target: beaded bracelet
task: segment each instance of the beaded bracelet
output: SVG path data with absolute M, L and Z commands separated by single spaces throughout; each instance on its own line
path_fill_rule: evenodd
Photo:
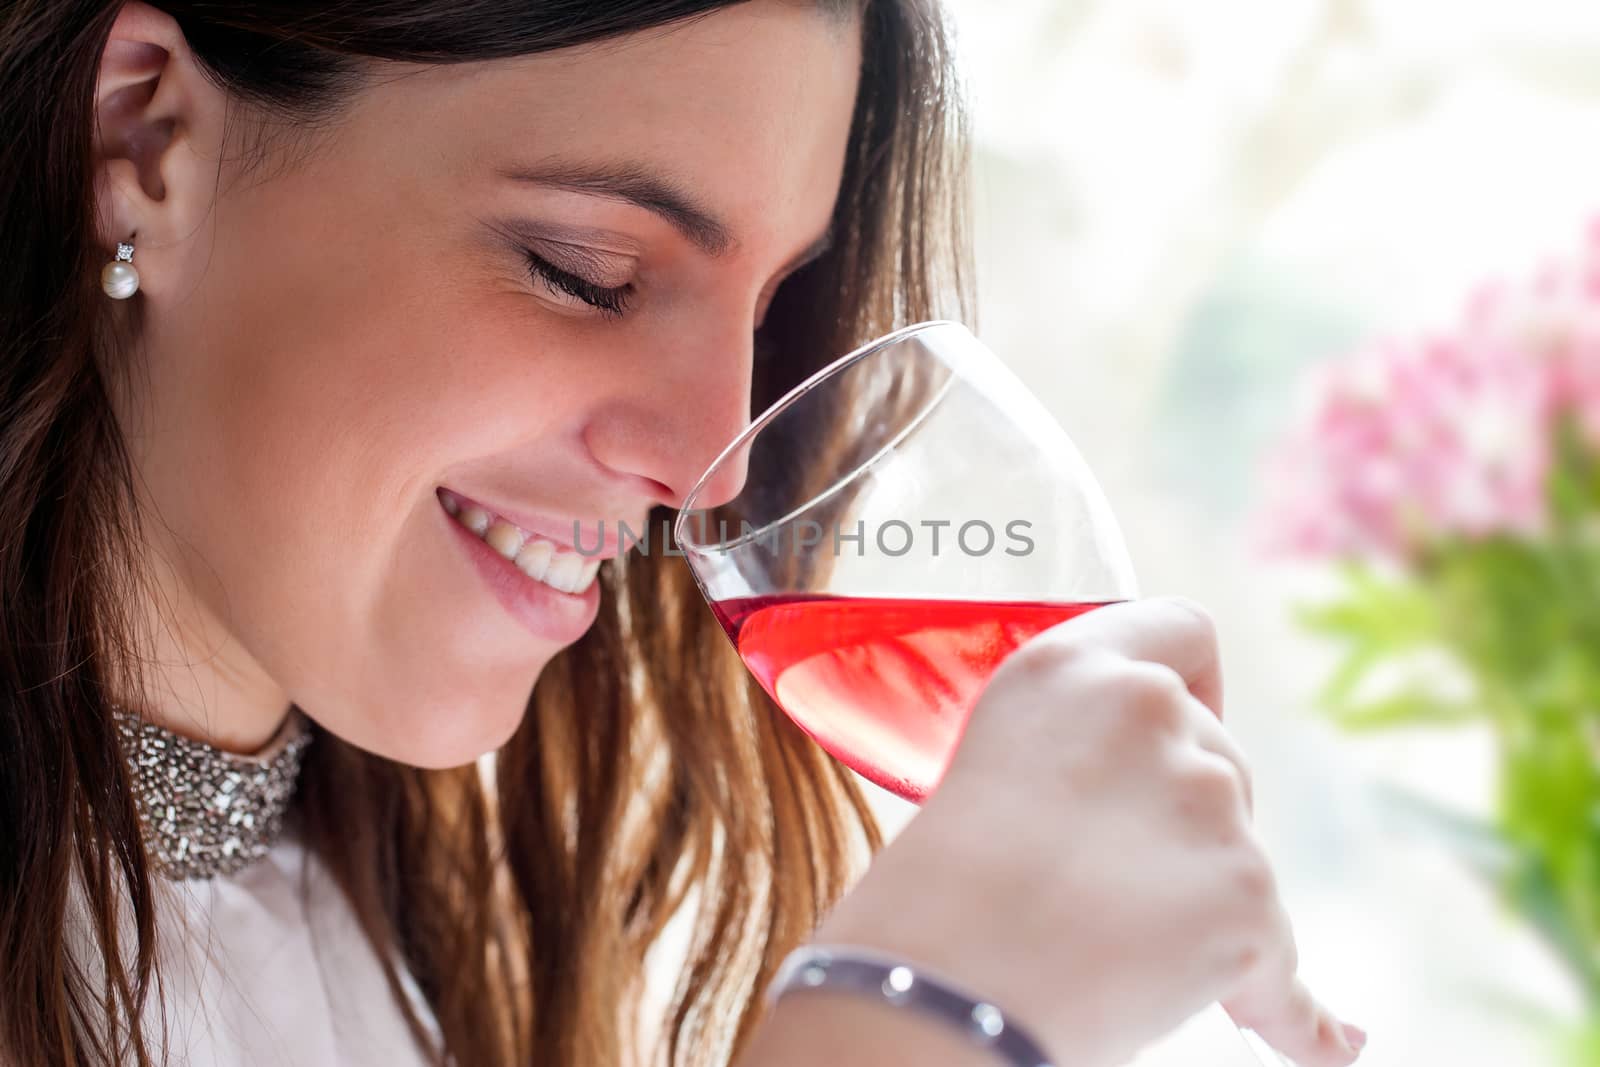
M 940 1020 L 960 1031 L 972 1042 L 1014 1067 L 1051 1067 L 1052 1062 L 1039 1045 L 1018 1023 L 1007 1019 L 997 1007 L 979 999 L 926 970 L 852 945 L 806 945 L 787 955 L 765 995 L 770 1008 L 783 995 L 795 990 L 828 989 L 868 995 L 892 1006 L 911 1010 Z

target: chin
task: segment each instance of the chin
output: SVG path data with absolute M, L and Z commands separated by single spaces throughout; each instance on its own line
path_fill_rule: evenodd
M 425 770 L 444 770 L 464 766 L 498 750 L 508 742 L 524 718 L 533 686 L 531 680 L 524 689 L 508 692 L 500 688 L 492 693 L 469 693 L 450 700 L 428 701 L 398 698 L 386 707 L 373 707 L 353 720 L 338 722 L 313 715 L 323 727 L 350 744 L 386 759 Z

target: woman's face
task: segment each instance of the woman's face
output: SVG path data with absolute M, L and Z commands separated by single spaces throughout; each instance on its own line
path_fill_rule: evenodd
M 162 165 L 166 198 L 205 195 L 208 206 L 194 232 L 135 246 L 146 316 L 137 401 L 123 405 L 153 539 L 164 562 L 169 632 L 218 704 L 282 710 L 291 700 L 352 744 L 413 765 L 457 766 L 499 745 L 515 727 L 541 668 L 592 622 L 598 598 L 590 562 L 600 522 L 613 540 L 620 520 L 641 532 L 650 506 L 676 503 L 750 414 L 752 335 L 777 284 L 825 236 L 839 183 L 857 83 L 859 25 L 801 4 L 760 0 L 681 25 L 569 51 L 463 66 L 409 68 L 373 83 L 313 151 L 246 174 L 176 136 Z M 511 562 L 466 527 L 485 522 L 466 501 L 509 523 L 487 535 Z M 590 556 L 554 544 L 573 541 L 576 522 Z

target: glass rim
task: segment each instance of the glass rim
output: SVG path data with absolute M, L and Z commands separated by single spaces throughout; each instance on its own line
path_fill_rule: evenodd
M 955 327 L 971 335 L 970 329 L 955 319 L 933 319 L 903 326 L 861 345 L 814 372 L 775 401 L 727 444 L 688 491 L 674 523 L 674 539 L 681 551 L 727 551 L 758 538 L 766 531 L 806 511 L 835 493 L 860 471 L 868 467 L 906 435 L 913 427 L 907 427 L 889 443 L 847 475 L 802 503 L 785 515 L 763 524 L 760 529 L 730 540 L 709 544 L 683 539 L 689 516 L 697 510 L 692 506 L 721 466 L 745 444 L 824 381 L 871 355 L 917 334 L 940 328 Z

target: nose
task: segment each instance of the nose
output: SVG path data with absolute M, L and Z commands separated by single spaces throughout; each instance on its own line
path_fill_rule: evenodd
M 663 349 L 634 364 L 606 404 L 596 410 L 586 426 L 583 437 L 592 456 L 605 468 L 643 483 L 655 501 L 676 508 L 683 507 L 690 492 L 720 454 L 751 421 L 753 343 L 751 323 L 745 319 L 743 327 L 698 332 L 695 338 L 663 340 Z M 736 497 L 746 481 L 747 450 L 741 449 L 719 464 L 693 501 L 694 509 L 712 508 Z

